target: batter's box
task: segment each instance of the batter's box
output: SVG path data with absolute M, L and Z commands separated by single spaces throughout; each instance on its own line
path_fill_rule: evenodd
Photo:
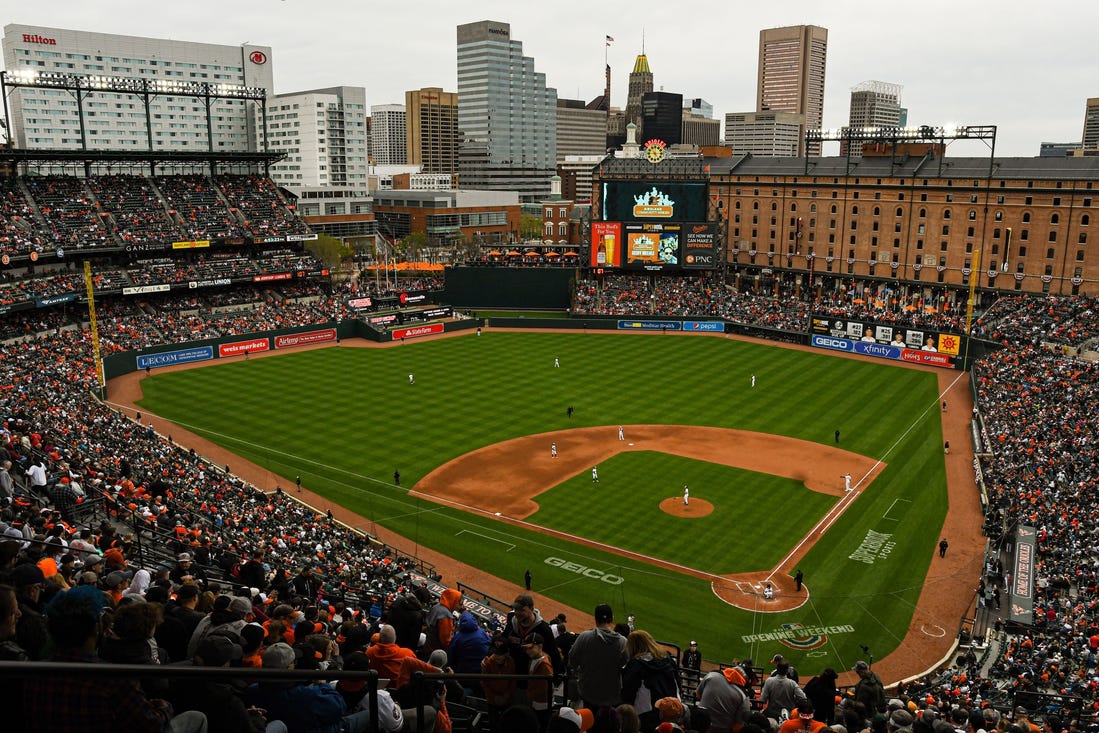
M 747 594 L 759 594 L 761 591 L 761 586 L 756 583 L 745 581 L 735 581 L 735 584 L 739 592 Z

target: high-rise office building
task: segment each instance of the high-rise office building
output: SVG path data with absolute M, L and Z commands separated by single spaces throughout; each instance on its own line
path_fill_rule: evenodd
M 368 144 L 366 122 L 366 90 L 362 87 L 332 87 L 277 95 L 268 100 L 268 144 L 270 151 L 284 151 L 287 156 L 270 167 L 271 180 L 298 193 L 304 188 L 319 187 L 335 187 L 366 190 L 368 185 Z
M 605 155 L 607 148 L 606 144 L 607 130 L 607 111 L 599 109 L 593 109 L 581 100 L 557 99 L 557 110 L 556 164 L 561 164 L 569 156 Z
M 733 154 L 750 153 L 755 156 L 766 157 L 796 157 L 805 137 L 801 133 L 804 126 L 804 119 L 802 115 L 785 112 L 752 112 L 748 113 L 729 113 L 725 115 L 725 143 L 731 147 Z
M 457 26 L 457 57 L 459 152 L 459 170 L 462 188 L 517 191 L 522 201 L 540 201 L 549 193 L 550 179 L 555 174 L 556 152 L 556 89 L 546 87 L 545 74 L 535 71 L 533 58 L 522 55 L 522 42 L 511 39 L 510 24 L 496 21 L 482 21 Z
M 272 48 L 250 44 L 230 46 L 11 24 L 4 27 L 3 49 L 4 65 L 9 82 L 58 83 L 84 87 L 80 92 L 25 86 L 9 90 L 7 130 L 16 148 L 131 150 L 241 152 L 262 150 L 261 99 L 272 94 Z M 210 97 L 208 110 L 203 90 L 229 94 L 244 88 L 259 90 L 257 99 Z
M 407 165 L 407 145 L 406 110 L 404 105 L 395 104 L 371 105 L 370 142 L 370 155 L 374 165 Z
M 444 91 L 436 86 L 406 92 L 406 144 L 409 164 L 420 164 L 423 173 L 442 174 L 455 174 L 458 169 L 458 98 L 456 93 Z
M 1082 138 L 1082 148 L 1094 148 L 1099 147 L 1099 97 L 1087 99 L 1084 126 Z
M 659 139 L 670 145 L 680 144 L 682 135 L 683 103 L 682 94 L 666 92 L 647 92 L 642 97 L 641 105 L 642 117 L 641 128 L 644 140 Z
M 811 25 L 803 25 L 769 29 L 760 32 L 757 95 L 757 112 L 773 111 L 803 115 L 801 134 L 802 141 L 806 129 L 818 129 L 822 126 L 828 29 Z M 807 152 L 813 155 L 820 155 L 819 143 Z M 806 153 L 803 142 L 799 146 L 799 154 Z
M 625 110 L 625 124 L 634 123 L 637 127 L 637 140 L 648 139 L 653 135 L 643 138 L 642 113 L 641 105 L 643 96 L 654 91 L 654 79 L 646 56 L 643 51 L 636 59 L 634 67 L 629 76 L 627 103 Z
M 901 102 L 902 85 L 871 80 L 852 87 L 848 127 L 854 130 L 873 128 L 895 128 L 901 126 L 902 111 Z M 851 158 L 862 158 L 862 144 L 853 145 L 849 152 Z M 848 155 L 845 141 L 841 145 L 841 155 Z

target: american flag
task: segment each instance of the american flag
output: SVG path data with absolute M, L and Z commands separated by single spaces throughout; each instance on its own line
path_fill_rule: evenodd
M 612 37 L 608 35 L 606 35 L 606 45 L 610 46 L 612 42 L 613 43 L 615 39 Z

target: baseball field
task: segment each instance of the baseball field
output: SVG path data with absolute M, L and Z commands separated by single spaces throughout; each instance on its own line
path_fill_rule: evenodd
M 289 481 L 299 474 L 308 490 L 366 519 L 363 530 L 385 528 L 408 540 L 403 549 L 430 548 L 521 588 L 528 568 L 547 617 L 562 607 L 585 610 L 604 600 L 660 639 L 681 644 L 697 638 L 706 659 L 767 658 L 779 651 L 811 672 L 826 666 L 848 670 L 856 659 L 891 654 L 914 629 L 929 638 L 952 637 L 958 621 L 917 605 L 922 593 L 955 594 L 960 579 L 949 573 L 928 574 L 948 508 L 939 384 L 936 373 L 721 337 L 487 331 L 483 334 L 401 344 L 386 348 L 327 348 L 161 373 L 142 379 L 139 406 Z M 800 590 L 792 578 L 798 569 L 805 579 Z

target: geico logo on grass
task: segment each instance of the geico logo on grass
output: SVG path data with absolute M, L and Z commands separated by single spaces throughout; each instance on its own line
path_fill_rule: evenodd
M 589 578 L 601 580 L 609 584 L 618 585 L 623 582 L 623 578 L 620 576 L 609 574 L 594 568 L 588 567 L 556 557 L 549 557 L 544 560 L 545 564 L 556 567 L 582 575 Z

